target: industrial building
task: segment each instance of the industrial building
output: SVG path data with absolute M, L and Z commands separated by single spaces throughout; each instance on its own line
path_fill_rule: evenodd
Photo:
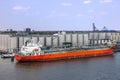
M 20 48 L 23 44 L 24 46 L 25 41 L 29 39 L 33 39 L 36 43 L 37 42 L 39 41 L 41 45 L 45 46 L 56 47 L 62 47 L 63 42 L 71 42 L 73 47 L 76 46 L 80 46 L 94 44 L 94 45 L 97 44 L 102 44 L 108 41 L 113 40 L 117 42 L 120 42 L 120 32 L 118 31 L 113 31 L 115 32 L 111 31 L 85 31 L 81 32 L 67 32 L 63 34 L 56 34 L 58 35 L 54 34 L 56 35 L 52 34 L 48 35 L 49 34 L 44 35 L 46 34 L 42 35 L 44 34 L 40 35 L 42 34 L 28 34 L 20 35 L 12 34 L 8 33 L 10 34 L 4 33 L 6 34 L 2 33 L 0 35 L 0 50 L 5 51 L 12 51 L 14 49 Z

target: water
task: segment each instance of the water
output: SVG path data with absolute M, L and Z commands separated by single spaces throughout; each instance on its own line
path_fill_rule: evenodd
M 31 62 L 21 63 L 16 62 L 18 61 L 11 62 L 11 60 L 9 59 L 0 59 L 0 80 L 120 80 L 120 53 L 117 53 L 112 56 L 105 56 L 101 57 L 87 58 L 78 59 L 66 60 L 57 61 L 43 62 L 35 62 L 29 63 Z

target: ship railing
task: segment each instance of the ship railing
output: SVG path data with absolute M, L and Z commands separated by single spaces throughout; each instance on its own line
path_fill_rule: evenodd
M 58 52 L 70 51 L 81 50 L 81 49 L 80 45 L 78 48 L 78 46 L 76 47 L 71 47 L 65 48 L 61 47 L 57 48 L 52 48 L 48 50 L 44 50 L 44 53 L 49 53 L 47 54 L 51 53 Z
M 13 50 L 13 54 L 14 52 L 15 54 L 19 52 L 20 50 L 20 48 L 14 48 Z
M 83 48 L 81 49 L 97 49 L 102 48 L 100 49 L 104 48 L 107 48 L 109 46 L 105 45 L 93 45 L 95 46 L 91 45 L 85 45 L 81 47 Z
M 22 48 L 15 48 L 14 50 L 13 48 L 13 53 L 16 54 L 24 56 L 35 55 L 36 54 L 37 55 L 44 54 L 44 52 L 43 51 L 39 52 L 37 52 L 31 51 L 33 52 L 26 51 L 26 53 L 23 53 L 19 50 Z
M 101 45 L 95 46 L 87 45 L 83 45 L 85 46 L 80 46 L 68 47 L 64 48 L 62 47 L 58 47 L 47 49 L 42 49 L 40 53 L 41 54 L 46 54 L 59 52 L 70 51 L 83 50 L 96 49 L 101 49 L 99 48 L 103 49 L 101 48 L 107 48 L 108 46 Z M 21 48 L 17 48 L 12 50 L 15 52 L 13 53 L 17 54 L 21 54 L 20 49 Z M 30 54 L 32 53 L 27 53 Z
M 13 51 L 14 54 L 17 54 L 22 55 L 20 51 L 21 48 L 14 48 Z

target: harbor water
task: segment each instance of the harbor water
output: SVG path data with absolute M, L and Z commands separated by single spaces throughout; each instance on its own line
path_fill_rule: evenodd
M 0 80 L 120 80 L 120 52 L 118 52 L 113 55 L 109 56 L 96 57 L 86 58 L 77 59 L 63 60 L 56 61 L 42 62 L 28 62 L 20 63 L 15 60 L 13 61 L 15 62 L 11 62 L 11 59 L 0 59 Z

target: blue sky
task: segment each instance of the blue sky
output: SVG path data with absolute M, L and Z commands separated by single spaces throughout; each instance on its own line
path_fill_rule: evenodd
M 0 0 L 0 30 L 12 29 L 15 30 L 23 30 L 28 27 L 37 31 L 46 31 L 51 30 L 49 31 L 56 30 L 92 30 L 92 23 L 94 22 L 99 30 L 102 30 L 105 25 L 109 30 L 120 30 L 120 0 Z

